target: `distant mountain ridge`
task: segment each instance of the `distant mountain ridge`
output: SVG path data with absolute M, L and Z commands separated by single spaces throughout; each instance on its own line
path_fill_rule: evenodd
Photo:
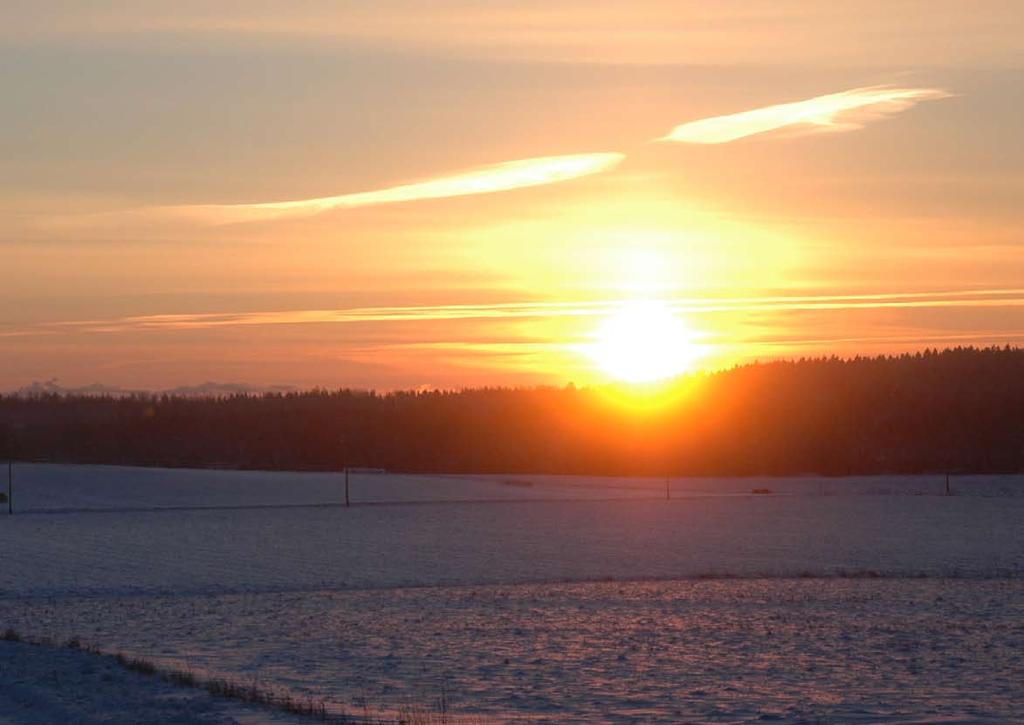
M 8 395 L 18 397 L 36 397 L 48 395 L 76 396 L 125 397 L 155 395 L 165 395 L 189 397 L 219 397 L 243 394 L 258 394 L 268 392 L 288 392 L 296 390 L 295 386 L 285 385 L 254 385 L 246 383 L 240 383 L 208 381 L 197 385 L 183 386 L 157 390 L 124 388 L 119 386 L 96 383 L 82 386 L 68 387 L 61 385 L 56 377 L 45 381 L 34 381 L 30 384 L 12 391 Z

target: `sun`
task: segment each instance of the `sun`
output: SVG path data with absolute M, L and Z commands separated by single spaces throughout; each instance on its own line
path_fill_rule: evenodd
M 587 354 L 602 372 L 615 380 L 631 383 L 649 383 L 673 377 L 689 370 L 700 355 L 701 347 L 694 342 L 693 332 L 675 315 L 665 302 L 654 300 L 626 302 L 603 321 L 594 333 L 595 342 L 588 346 Z

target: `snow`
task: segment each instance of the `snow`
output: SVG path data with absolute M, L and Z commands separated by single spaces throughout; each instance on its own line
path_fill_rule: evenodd
M 212 697 L 204 691 L 176 687 L 154 676 L 147 676 L 126 670 L 115 663 L 112 657 L 101 657 L 81 651 L 16 642 L 0 641 L 0 724 L 49 725 L 56 723 L 104 723 L 108 725 L 176 724 L 201 723 L 212 725 L 271 723 L 301 723 L 304 719 Z
M 869 572 L 886 575 L 987 577 L 1021 573 L 1024 562 L 1024 496 L 819 495 L 817 483 L 775 481 L 773 490 L 803 486 L 814 493 L 786 495 L 678 495 L 669 501 L 650 495 L 653 482 L 564 480 L 529 487 L 505 485 L 496 481 L 364 475 L 353 483 L 356 503 L 391 495 L 414 504 L 338 506 L 338 475 L 42 466 L 19 466 L 15 498 L 19 513 L 0 520 L 0 594 L 17 595 L 211 593 L 638 578 L 790 576 Z M 865 490 L 861 483 L 832 481 L 833 489 Z M 902 480 L 872 481 L 872 489 L 894 489 Z M 1000 480 L 974 490 L 985 492 L 1012 485 Z M 615 485 L 629 495 L 605 501 Z M 749 486 L 725 480 L 722 487 Z
M 276 683 L 302 696 L 321 697 L 350 712 L 361 712 L 363 702 L 392 711 L 409 702 L 432 702 L 445 690 L 455 711 L 497 722 L 517 716 L 579 721 L 744 722 L 773 718 L 787 722 L 934 722 L 941 716 L 964 722 L 1005 720 L 1024 711 L 1024 582 L 1000 580 L 756 580 L 508 585 L 266 594 L 93 598 L 29 602 L 12 613 L 17 624 L 64 634 L 74 633 L 107 647 L 139 650 L 164 663 Z
M 351 478 L 353 507 L 344 508 L 341 474 L 210 471 L 18 464 L 15 469 L 15 516 L 0 516 L 0 623 L 35 636 L 72 637 L 177 666 L 245 679 L 255 677 L 301 696 L 324 697 L 342 707 L 393 710 L 411 702 L 432 702 L 443 688 L 463 712 L 499 720 L 511 718 L 739 722 L 759 719 L 910 722 L 1003 720 L 1024 712 L 1024 701 L 1013 684 L 1024 679 L 1024 479 L 1018 477 L 955 477 L 952 496 L 943 496 L 944 477 L 741 479 L 674 479 L 666 502 L 664 479 L 605 479 L 541 476 L 436 477 L 356 474 Z M 751 495 L 753 488 L 769 488 L 774 495 Z
M 39 464 L 16 464 L 14 494 L 17 511 L 141 510 L 176 508 L 219 508 L 341 505 L 344 501 L 344 475 L 340 472 L 314 473 L 180 469 Z M 521 475 L 416 475 L 352 473 L 350 477 L 350 498 L 353 503 L 455 502 L 645 498 L 660 500 L 665 497 L 665 479 Z M 756 488 L 766 488 L 779 495 L 932 495 L 944 494 L 945 476 L 832 477 L 674 478 L 669 481 L 673 498 L 748 495 Z M 952 489 L 960 497 L 1024 497 L 1024 476 L 953 476 Z

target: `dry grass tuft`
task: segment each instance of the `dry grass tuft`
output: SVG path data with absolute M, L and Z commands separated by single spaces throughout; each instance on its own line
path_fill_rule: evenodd
M 110 658 L 122 668 L 148 677 L 159 676 L 162 680 L 179 687 L 201 689 L 213 696 L 233 700 L 322 721 L 350 725 L 477 725 L 481 720 L 450 714 L 447 689 L 443 689 L 431 708 L 409 705 L 402 708 L 392 717 L 373 716 L 367 707 L 363 717 L 354 717 L 343 711 L 328 710 L 326 701 L 313 698 L 299 698 L 289 694 L 262 687 L 255 681 L 248 685 L 225 678 L 205 678 L 187 670 L 161 669 L 152 661 L 118 652 L 112 655 L 105 654 L 97 645 L 84 642 L 76 635 L 59 644 L 48 638 L 26 638 L 9 626 L 0 633 L 0 641 L 21 642 L 35 646 L 58 647 Z

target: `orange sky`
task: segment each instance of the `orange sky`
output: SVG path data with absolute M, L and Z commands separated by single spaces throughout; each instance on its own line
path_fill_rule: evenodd
M 1024 336 L 1024 205 L 1020 38 L 1024 9 L 1005 2 L 863 2 L 844 7 L 802 2 L 532 2 L 492 4 L 446 1 L 430 3 L 246 2 L 116 3 L 14 2 L 0 30 L 0 91 L 6 99 L 0 186 L 0 391 L 55 378 L 68 387 L 92 384 L 159 389 L 217 380 L 255 385 L 394 387 L 600 382 L 611 374 L 592 353 L 604 345 L 618 310 L 652 300 L 676 322 L 690 345 L 679 367 L 716 367 L 772 357 L 890 352 L 948 345 L 1021 343 Z

